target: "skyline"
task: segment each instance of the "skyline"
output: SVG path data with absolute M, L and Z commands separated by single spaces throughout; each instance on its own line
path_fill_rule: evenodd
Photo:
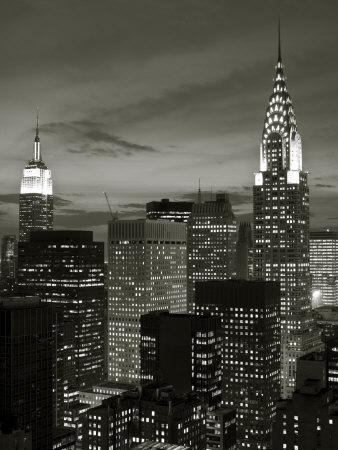
M 27 1 L 21 9 L 18 1 L 16 13 L 5 9 L 3 33 L 8 33 L 1 46 L 8 63 L 0 74 L 3 106 L 0 116 L 3 125 L 1 178 L 0 215 L 3 235 L 17 229 L 19 184 L 24 166 L 33 154 L 35 104 L 39 104 L 42 157 L 52 172 L 55 185 L 56 228 L 94 229 L 96 239 L 105 240 L 109 215 L 102 191 L 107 191 L 113 208 L 121 211 L 120 218 L 141 216 L 146 202 L 167 197 L 173 200 L 191 200 L 197 192 L 199 177 L 204 191 L 228 191 L 236 215 L 249 214 L 252 209 L 253 172 L 257 171 L 262 126 L 277 60 L 277 22 L 280 15 L 282 24 L 282 48 L 289 88 L 303 141 L 304 168 L 309 171 L 311 228 L 327 227 L 336 228 L 338 223 L 335 210 L 338 204 L 338 189 L 333 168 L 337 157 L 334 152 L 335 136 L 334 126 L 338 116 L 338 107 L 333 100 L 338 88 L 334 85 L 338 66 L 331 54 L 338 38 L 333 17 L 338 8 L 331 2 L 323 6 L 306 1 L 307 9 L 292 5 L 292 15 L 287 16 L 291 3 L 285 0 L 277 12 L 270 6 L 265 9 L 266 16 L 261 17 L 258 7 L 242 1 L 231 9 L 218 0 L 210 7 L 206 2 L 186 0 L 180 3 L 147 1 L 142 5 L 116 1 L 112 6 L 104 2 L 96 9 L 87 2 L 71 2 L 71 5 Z M 24 41 L 19 41 L 37 19 L 41 30 Z M 101 26 L 94 35 L 88 28 L 97 21 Z M 75 22 L 67 15 L 68 7 L 77 18 Z M 17 74 L 11 72 L 12 64 L 17 66 Z M 247 15 L 242 15 L 243 3 L 247 8 Z M 41 40 L 43 30 L 49 33 Z M 125 29 L 130 30 L 126 40 Z M 146 15 L 151 9 L 152 17 Z

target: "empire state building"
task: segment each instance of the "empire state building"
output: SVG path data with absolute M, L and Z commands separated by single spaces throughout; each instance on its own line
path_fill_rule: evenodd
M 279 281 L 281 289 L 282 377 L 282 398 L 290 397 L 294 389 L 297 358 L 315 349 L 317 343 L 317 334 L 312 329 L 312 324 L 309 313 L 311 307 L 310 298 L 309 237 L 309 192 L 306 173 L 302 167 L 302 144 L 291 99 L 287 87 L 281 53 L 280 36 L 279 32 L 278 57 L 273 86 L 265 116 L 260 151 L 260 171 L 256 173 L 253 191 L 253 202 L 254 224 L 253 230 L 254 248 L 254 278 Z
M 27 241 L 29 238 L 29 232 L 37 230 L 49 230 L 53 229 L 53 197 L 51 172 L 43 161 L 41 155 L 38 117 L 37 116 L 36 131 L 34 145 L 33 159 L 30 160 L 23 171 L 23 175 L 21 183 L 19 202 L 19 235 L 20 241 Z

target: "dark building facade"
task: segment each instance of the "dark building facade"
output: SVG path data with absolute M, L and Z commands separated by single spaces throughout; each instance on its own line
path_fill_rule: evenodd
M 53 412 L 53 371 L 55 356 L 55 324 L 56 318 L 55 309 L 50 305 L 43 304 L 36 298 L 30 297 L 12 298 L 0 300 L 0 414 L 2 425 L 11 415 L 15 418 L 19 430 L 28 431 L 31 436 L 31 450 L 52 450 Z M 1 430 L 4 434 L 4 426 Z
M 250 222 L 240 222 L 238 229 L 238 233 L 236 247 L 236 278 L 241 279 L 247 280 L 252 279 L 253 271 L 253 246 L 251 226 Z
M 16 284 L 17 260 L 17 240 L 15 235 L 6 235 L 2 237 L 1 248 L 1 266 L 0 289 L 0 296 L 5 297 L 9 296 L 14 295 Z
M 102 450 L 126 450 L 146 441 L 155 441 L 159 443 L 186 446 L 191 450 L 205 450 L 206 446 L 205 416 L 201 402 L 196 394 L 177 395 L 171 386 L 155 383 L 144 386 L 140 390 L 132 390 L 119 395 L 113 396 L 103 401 L 101 405 L 90 409 L 85 414 L 83 429 L 83 450 L 98 448 Z
M 198 393 L 208 406 L 214 408 L 221 405 L 221 362 L 223 342 L 220 319 L 214 317 L 183 314 L 171 314 L 163 310 L 162 312 L 151 312 L 141 317 L 141 379 L 143 383 L 155 382 L 166 383 L 173 385 L 177 393 L 182 394 L 192 391 Z
M 225 280 L 234 277 L 235 273 L 236 243 L 237 235 L 236 222 L 228 194 L 217 194 L 215 201 L 197 202 L 193 207 L 192 212 L 187 223 L 187 293 L 188 311 L 193 312 L 194 308 L 195 284 L 198 281 L 215 280 Z
M 168 199 L 163 199 L 160 201 L 153 201 L 146 204 L 146 213 L 147 219 L 152 220 L 167 220 L 177 222 L 187 222 L 192 210 L 193 202 L 177 201 L 171 201 Z
M 103 310 L 104 288 L 103 270 L 104 260 L 104 243 L 93 241 L 93 233 L 89 231 L 61 231 L 48 231 L 32 232 L 28 242 L 20 242 L 18 250 L 18 286 L 22 293 L 32 293 L 39 296 L 43 302 L 55 305 L 62 309 L 63 316 L 61 345 L 59 356 L 63 361 L 64 381 L 64 398 L 66 404 L 70 404 L 74 398 L 72 393 L 77 391 L 81 387 L 97 383 L 101 380 L 103 372 Z
M 275 404 L 279 397 L 280 379 L 280 297 L 279 284 L 275 282 L 230 280 L 226 281 L 212 281 L 196 283 L 196 313 L 201 314 L 208 313 L 221 319 L 224 336 L 223 361 L 223 399 L 225 406 L 237 409 L 237 443 L 242 447 L 249 447 L 255 449 L 268 449 L 270 444 L 272 422 L 275 416 Z
M 40 142 L 38 118 L 37 117 L 36 132 L 34 146 L 33 158 L 29 161 L 24 170 L 21 184 L 19 200 L 19 241 L 27 241 L 30 231 L 37 230 L 48 230 L 53 229 L 53 190 L 51 172 L 42 160 Z

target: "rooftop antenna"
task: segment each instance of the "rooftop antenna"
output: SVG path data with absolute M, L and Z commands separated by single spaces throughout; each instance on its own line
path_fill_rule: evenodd
M 201 204 L 201 190 L 200 179 L 199 177 L 199 181 L 198 196 L 197 203 L 200 204 Z

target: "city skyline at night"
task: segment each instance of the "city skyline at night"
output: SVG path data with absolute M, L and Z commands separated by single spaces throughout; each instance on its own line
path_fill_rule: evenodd
M 297 104 L 297 116 L 306 151 L 304 166 L 310 169 L 311 213 L 311 228 L 320 228 L 323 223 L 332 228 L 336 227 L 335 209 L 338 193 L 333 166 L 335 161 L 335 124 L 338 112 L 333 98 L 337 88 L 334 79 L 338 69 L 330 53 L 337 40 L 333 18 L 337 7 L 331 2 L 319 7 L 317 2 L 307 2 L 307 9 L 293 5 L 290 16 L 288 1 L 275 8 L 266 5 L 264 18 L 259 14 L 260 8 L 244 0 L 231 8 L 217 1 L 210 7 L 199 1 L 191 11 L 191 1 L 165 3 L 148 1 L 143 10 L 129 1 L 93 8 L 87 2 L 71 5 L 78 19 L 76 24 L 66 15 L 67 7 L 50 3 L 35 5 L 30 2 L 21 10 L 18 5 L 15 13 L 4 10 L 6 41 L 2 45 L 8 64 L 2 74 L 3 113 L 0 117 L 6 132 L 2 133 L 3 156 L 0 204 L 2 232 L 7 235 L 17 223 L 17 204 L 20 167 L 30 156 L 30 140 L 35 105 L 39 103 L 45 157 L 53 173 L 55 188 L 55 228 L 93 228 L 97 239 L 105 239 L 108 213 L 102 191 L 107 191 L 113 207 L 125 218 L 144 217 L 145 203 L 163 198 L 174 200 L 195 200 L 199 177 L 207 200 L 211 185 L 216 192 L 228 190 L 236 215 L 247 218 L 251 213 L 251 174 L 255 171 L 262 117 L 273 74 L 277 19 L 281 17 L 283 46 L 285 50 L 288 75 L 292 78 L 292 96 Z M 52 31 L 42 42 L 34 32 L 27 42 L 18 42 L 18 37 L 24 35 L 37 14 L 41 18 L 42 31 L 48 26 Z M 93 37 L 87 24 L 100 21 L 101 29 Z M 24 76 L 9 74 L 15 60 Z M 36 50 L 27 58 L 22 52 L 26 45 Z M 126 41 L 122 32 L 128 19 L 130 32 Z M 9 26 L 15 19 L 18 33 L 14 35 Z M 14 81 L 17 94 L 13 101 L 12 88 Z M 63 23 L 63 35 L 57 25 L 61 19 Z M 145 13 L 152 10 L 152 19 Z M 236 28 L 241 22 L 241 34 Z

